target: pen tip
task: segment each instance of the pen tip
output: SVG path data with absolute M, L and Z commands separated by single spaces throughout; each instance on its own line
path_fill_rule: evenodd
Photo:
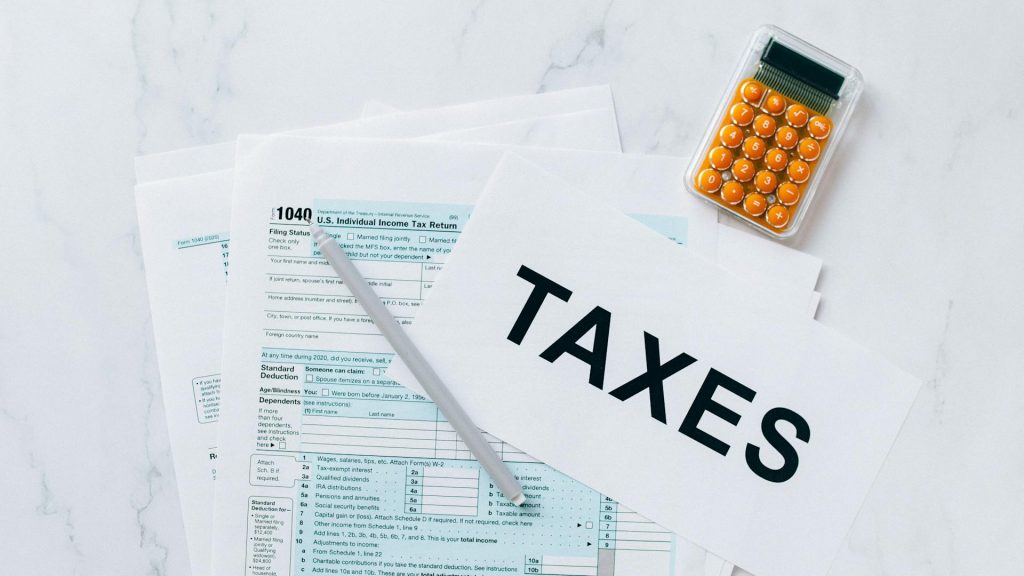
M 511 502 L 517 506 L 521 506 L 526 502 L 526 497 L 524 493 L 520 492 L 519 494 L 511 498 Z

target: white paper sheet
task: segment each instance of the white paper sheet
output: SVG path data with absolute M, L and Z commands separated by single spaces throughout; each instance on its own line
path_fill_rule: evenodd
M 424 136 L 415 139 L 432 141 L 475 142 L 497 144 L 514 144 L 536 147 L 618 151 L 620 146 L 614 114 L 604 108 L 573 113 L 539 117 L 532 119 L 514 121 L 474 128 L 455 130 Z M 566 133 L 573 134 L 575 146 L 565 146 Z M 578 142 L 588 142 L 586 149 Z
M 135 191 L 167 421 L 193 575 L 198 576 L 209 572 L 214 473 L 216 469 L 216 429 L 219 409 L 221 350 L 232 180 L 232 170 L 221 171 L 140 184 Z M 484 126 L 439 134 L 440 139 L 490 139 L 515 142 L 517 137 L 528 138 L 545 134 L 550 145 L 618 150 L 618 139 L 613 112 L 592 109 L 581 114 L 563 114 L 519 121 L 517 130 L 506 123 L 489 130 Z M 413 130 L 406 132 L 398 117 L 378 126 L 378 134 L 395 136 L 418 135 L 429 120 L 428 112 L 418 112 L 412 120 Z M 450 113 L 443 114 L 457 125 L 468 126 L 471 118 L 486 119 L 486 105 L 463 109 L 467 118 L 456 118 Z M 196 166 L 182 165 L 181 171 L 190 171 Z M 589 106 L 593 103 L 583 99 L 579 105 Z M 370 124 L 363 122 L 361 130 L 368 130 Z
M 601 115 L 600 119 L 594 118 L 595 132 L 592 136 L 595 142 L 607 137 L 608 132 L 618 134 L 614 114 L 611 115 L 611 122 L 615 127 L 605 124 L 608 120 L 603 109 L 597 109 L 562 115 L 561 117 L 541 117 L 544 123 L 540 124 L 533 120 L 518 120 L 477 128 L 440 133 L 419 138 L 424 140 L 437 141 L 483 142 L 495 144 L 503 143 L 555 148 L 564 147 L 552 143 L 563 130 L 562 122 L 574 122 L 576 117 Z M 361 118 L 370 118 L 384 115 L 402 113 L 400 109 L 378 101 L 367 101 L 362 111 Z M 595 146 L 594 149 L 607 149 L 602 146 Z M 619 140 L 616 135 L 615 142 L 617 147 Z
M 822 266 L 822 260 L 818 258 L 756 235 L 752 232 L 737 229 L 732 225 L 720 224 L 717 263 L 725 268 L 743 270 L 751 276 L 766 281 L 783 283 L 803 289 L 811 290 L 815 288 Z
M 209 573 L 214 476 L 216 472 L 216 427 L 219 416 L 221 364 L 221 340 L 226 281 L 232 171 L 227 170 L 190 177 L 159 181 L 137 187 L 135 195 L 164 406 L 192 575 L 201 576 Z
M 410 334 L 479 426 L 759 576 L 825 575 L 912 402 L 920 383 L 882 358 L 813 321 L 788 314 L 755 297 L 756 286 L 662 239 L 609 205 L 597 202 L 524 159 L 511 157 L 501 164 Z M 397 358 L 388 375 L 416 387 Z M 533 293 L 538 274 L 562 287 Z M 530 294 L 548 295 L 541 302 Z
M 274 207 L 306 207 L 344 196 L 343 206 L 369 220 L 385 218 L 389 224 L 353 223 L 351 242 L 360 243 L 359 258 L 373 266 L 372 281 L 385 293 L 399 317 L 410 318 L 451 246 L 449 231 L 434 228 L 408 232 L 389 221 L 401 218 L 382 214 L 446 212 L 451 217 L 469 209 L 502 155 L 501 147 L 429 143 L 309 139 L 286 137 L 241 139 L 232 220 L 233 246 L 225 339 L 225 396 L 220 439 L 224 451 L 217 488 L 216 572 L 234 573 L 259 554 L 301 553 L 262 543 L 258 549 L 247 546 L 253 526 L 247 522 L 256 501 L 276 504 L 307 502 L 313 509 L 317 496 L 299 491 L 289 481 L 259 481 L 259 461 L 280 462 L 290 476 L 294 463 L 317 466 L 318 459 L 372 455 L 371 483 L 363 492 L 381 497 L 382 514 L 401 512 L 401 492 L 387 492 L 389 458 L 401 460 L 426 449 L 435 462 L 479 479 L 479 470 L 433 411 L 428 415 L 429 438 L 421 438 L 423 421 L 405 407 L 376 399 L 400 389 L 371 372 L 377 361 L 387 359 L 387 348 L 350 299 L 334 296 L 345 292 L 308 257 L 310 245 L 287 231 L 304 229 L 291 220 L 268 220 Z M 434 554 L 504 566 L 522 573 L 532 573 L 520 562 L 523 557 L 566 558 L 585 564 L 599 557 L 592 547 L 614 549 L 618 573 L 658 574 L 703 553 L 614 502 L 605 502 L 592 490 L 540 469 L 535 484 L 561 495 L 574 494 L 592 505 L 568 499 L 558 515 L 535 517 L 535 529 L 496 529 L 499 546 L 475 548 L 452 544 Z M 523 149 L 525 153 L 593 186 L 593 197 L 613 200 L 642 220 L 678 235 L 678 240 L 700 245 L 698 235 L 716 233 L 714 210 L 677 192 L 678 159 Z M 643 550 L 628 549 L 625 538 L 600 538 L 598 522 L 603 505 L 615 517 L 644 531 Z M 275 374 L 298 374 L 302 407 L 267 404 L 278 398 L 293 399 L 289 392 L 271 393 Z M 483 485 L 474 485 L 472 516 L 501 518 L 505 511 Z M 337 355 L 358 374 L 359 382 L 341 383 L 331 360 Z M 545 521 L 561 526 L 572 517 L 580 517 L 578 531 L 537 532 Z M 290 543 L 296 515 L 281 511 L 285 528 L 275 531 L 281 542 Z M 542 466 L 506 445 L 505 456 L 524 466 Z M 400 429 L 413 438 L 379 438 L 387 428 Z M 279 429 L 263 429 L 263 418 L 278 418 Z M 325 367 L 313 367 L 309 360 L 320 353 Z M 310 546 L 308 555 L 324 554 L 323 547 Z M 370 416 L 385 419 L 384 425 L 369 425 Z M 656 190 L 646 187 L 655 178 L 663 182 Z M 419 557 L 419 549 L 413 545 L 406 554 Z M 520 560 L 508 566 L 509 554 Z M 316 410 L 332 411 L 329 418 Z
M 298 135 L 369 137 L 395 137 L 400 133 L 401 137 L 411 138 L 448 131 L 468 129 L 488 125 L 591 110 L 603 111 L 611 125 L 615 125 L 614 109 L 609 86 L 596 86 L 530 95 L 526 95 L 396 114 L 294 131 Z M 235 141 L 141 156 L 135 159 L 136 181 L 140 183 L 232 168 L 234 161 Z M 599 149 L 589 144 L 586 149 Z
M 801 294 L 808 290 L 813 291 L 808 304 L 807 312 L 810 318 L 815 318 L 821 299 L 821 293 L 814 291 L 822 266 L 821 259 L 770 240 L 750 231 L 735 229 L 734 225 L 726 224 L 720 222 L 717 237 L 716 263 L 727 270 L 742 271 L 743 275 L 757 281 L 770 289 L 772 294 L 795 291 Z

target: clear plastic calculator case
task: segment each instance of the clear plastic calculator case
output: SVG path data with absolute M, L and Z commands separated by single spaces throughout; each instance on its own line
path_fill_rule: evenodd
M 731 213 L 767 235 L 786 239 L 796 233 L 810 206 L 863 87 L 863 81 L 858 70 L 777 27 L 765 25 L 756 32 L 737 69 L 686 174 L 686 186 L 691 192 Z

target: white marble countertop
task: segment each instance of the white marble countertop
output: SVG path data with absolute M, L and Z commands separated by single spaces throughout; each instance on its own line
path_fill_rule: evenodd
M 368 97 L 411 108 L 605 82 L 613 86 L 625 151 L 687 155 L 692 151 L 750 33 L 759 23 L 774 22 L 859 66 L 868 86 L 815 211 L 796 246 L 824 258 L 820 321 L 882 352 L 927 382 L 831 573 L 837 575 L 889 574 L 907 576 L 1024 572 L 1024 346 L 1024 212 L 1020 207 L 1020 135 L 1024 126 L 1024 59 L 1016 43 L 1024 17 L 1021 3 L 811 2 L 798 6 L 773 2 L 350 2 L 338 0 L 225 2 L 125 1 L 73 4 L 51 0 L 8 0 L 0 5 L 0 193 L 6 246 L 0 277 L 0 489 L 0 562 L 9 574 L 187 574 L 188 568 L 159 390 L 133 200 L 133 155 L 229 139 L 241 132 L 285 129 L 353 118 Z

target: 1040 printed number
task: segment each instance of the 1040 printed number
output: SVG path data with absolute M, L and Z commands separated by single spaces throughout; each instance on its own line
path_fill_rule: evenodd
M 312 218 L 312 212 L 311 208 L 305 207 L 277 207 L 272 209 L 272 218 L 281 221 L 310 221 Z

